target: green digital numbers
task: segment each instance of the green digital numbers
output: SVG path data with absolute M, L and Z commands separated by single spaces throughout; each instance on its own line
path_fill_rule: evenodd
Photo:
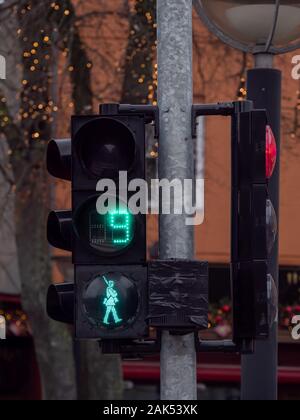
M 127 210 L 119 209 L 120 210 L 110 213 L 109 214 L 109 224 L 113 232 L 113 243 L 117 245 L 126 245 L 130 243 L 131 233 L 130 215 Z
M 105 214 L 98 213 L 96 206 L 96 197 L 93 197 L 85 203 L 77 212 L 74 217 L 74 224 L 80 238 L 88 243 L 88 245 L 96 251 L 102 254 L 112 255 L 121 252 L 130 246 L 134 239 L 136 228 L 136 216 L 132 214 L 126 204 L 120 201 L 110 208 L 109 208 Z

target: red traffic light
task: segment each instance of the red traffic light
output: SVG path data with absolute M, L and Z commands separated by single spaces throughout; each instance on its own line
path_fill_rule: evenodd
M 275 137 L 273 133 L 272 128 L 268 125 L 266 129 L 266 176 L 269 180 L 272 176 L 276 165 L 277 157 L 277 147 Z

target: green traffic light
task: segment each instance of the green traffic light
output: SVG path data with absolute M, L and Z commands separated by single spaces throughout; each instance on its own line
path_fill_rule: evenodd
M 107 286 L 106 291 L 106 296 L 103 302 L 104 306 L 106 306 L 106 310 L 105 315 L 103 322 L 106 325 L 110 325 L 109 319 L 111 314 L 112 316 L 115 324 L 119 324 L 123 320 L 117 315 L 116 305 L 119 301 L 119 296 L 117 290 L 115 290 L 115 282 L 111 280 L 107 280 L 105 276 L 102 276 Z
M 137 288 L 133 279 L 119 272 L 109 272 L 102 275 L 98 275 L 91 279 L 83 293 L 82 299 L 86 316 L 92 326 L 96 328 L 111 330 L 125 328 L 134 320 L 138 312 L 139 302 L 139 298 Z

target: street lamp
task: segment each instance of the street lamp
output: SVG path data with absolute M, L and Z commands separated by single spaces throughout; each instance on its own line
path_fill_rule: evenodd
M 253 54 L 255 58 L 255 68 L 247 71 L 247 99 L 253 101 L 255 109 L 266 109 L 271 129 L 275 136 L 277 145 L 277 161 L 274 165 L 274 173 L 269 182 L 270 199 L 274 207 L 270 210 L 275 215 L 279 215 L 280 144 L 281 122 L 281 97 L 282 77 L 280 71 L 272 68 L 274 55 L 287 53 L 300 47 L 300 0 L 193 0 L 194 5 L 201 19 L 211 32 L 228 45 L 244 52 Z M 278 341 L 278 326 L 276 321 L 272 327 L 269 339 L 263 342 L 257 342 L 254 356 L 242 356 L 242 400 L 277 400 Z M 277 289 L 279 276 L 278 236 L 277 234 L 268 262 L 268 272 L 273 279 Z M 277 314 L 278 298 L 274 310 Z M 267 218 L 271 212 L 267 211 Z
M 300 47 L 300 1 L 296 0 L 194 0 L 195 7 L 201 19 L 208 28 L 224 42 L 235 48 L 245 52 L 258 53 L 282 54 L 296 49 Z

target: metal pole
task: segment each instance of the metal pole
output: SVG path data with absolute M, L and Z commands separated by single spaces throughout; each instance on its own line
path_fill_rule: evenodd
M 276 169 L 270 181 L 269 191 L 271 199 L 279 221 L 279 191 L 280 169 L 280 146 L 281 112 L 281 72 L 272 68 L 273 66 L 273 56 L 270 54 L 257 54 L 255 63 L 256 68 L 248 72 L 248 99 L 254 101 L 255 109 L 267 109 L 269 121 L 275 136 L 277 145 L 277 162 Z M 267 341 L 257 342 L 254 356 L 242 356 L 242 400 L 277 400 L 278 394 L 278 323 L 276 322 Z M 279 280 L 278 257 L 278 237 L 269 260 L 269 272 L 273 277 L 278 288 Z
M 191 136 L 191 109 L 193 98 L 192 37 L 192 0 L 157 0 L 158 26 L 158 95 L 160 111 L 160 138 L 159 161 L 159 179 L 194 179 L 194 145 Z M 196 362 L 194 335 L 178 336 L 172 336 L 166 331 L 162 338 L 161 365 L 161 400 L 197 400 Z M 160 215 L 160 259 L 194 259 L 194 235 L 193 228 L 186 226 L 186 215 Z

